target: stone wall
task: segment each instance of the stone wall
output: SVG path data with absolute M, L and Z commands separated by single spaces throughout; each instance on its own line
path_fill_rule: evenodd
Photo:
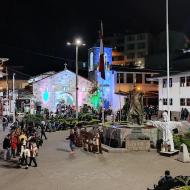
M 149 151 L 150 149 L 150 140 L 127 140 L 126 142 L 126 146 L 127 150 L 132 151 Z

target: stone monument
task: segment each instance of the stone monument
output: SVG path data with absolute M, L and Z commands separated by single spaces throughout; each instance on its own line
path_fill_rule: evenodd
M 180 150 L 179 155 L 177 159 L 179 161 L 186 163 L 190 162 L 190 158 L 189 153 L 187 147 L 187 145 L 183 143 L 180 147 Z

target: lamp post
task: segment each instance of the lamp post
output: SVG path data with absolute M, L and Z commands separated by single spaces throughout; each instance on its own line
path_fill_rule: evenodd
M 75 46 L 76 56 L 75 66 L 76 70 L 76 80 L 75 78 L 76 84 L 76 118 L 78 121 L 78 51 L 80 46 L 85 46 L 85 45 L 80 38 L 77 38 L 73 41 L 75 42 L 70 43 L 72 42 L 67 42 L 67 45 L 70 46 L 72 45 Z
M 15 115 L 15 73 L 13 73 L 13 95 L 12 93 L 13 101 L 13 124 L 16 120 Z

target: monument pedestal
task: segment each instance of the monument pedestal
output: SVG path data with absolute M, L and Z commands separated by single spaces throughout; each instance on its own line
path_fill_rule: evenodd
M 160 155 L 163 156 L 170 157 L 178 154 L 179 152 L 179 150 L 175 150 L 171 152 L 164 151 L 160 151 Z

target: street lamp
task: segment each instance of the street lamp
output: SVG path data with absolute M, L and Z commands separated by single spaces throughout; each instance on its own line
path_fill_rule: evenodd
M 78 121 L 78 50 L 80 46 L 84 46 L 87 44 L 83 43 L 82 39 L 78 38 L 77 38 L 71 43 L 72 42 L 67 42 L 68 47 L 69 46 L 73 45 L 71 46 L 75 46 L 76 50 L 76 63 L 75 61 L 76 67 L 76 118 Z

